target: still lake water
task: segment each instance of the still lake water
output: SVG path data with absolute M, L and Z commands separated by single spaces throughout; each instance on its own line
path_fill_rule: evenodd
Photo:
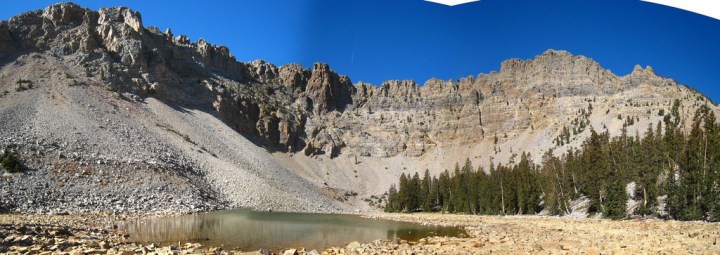
M 236 249 L 247 251 L 263 249 L 275 251 L 287 248 L 303 247 L 309 250 L 315 249 L 320 250 L 332 247 L 343 246 L 352 241 L 369 242 L 380 239 L 396 241 L 399 239 L 413 241 L 430 236 L 457 236 L 463 233 L 463 229 L 452 227 L 424 226 L 411 223 L 368 219 L 353 215 L 264 212 L 258 212 L 245 209 L 238 209 L 191 215 L 151 219 L 144 222 L 131 223 L 126 226 L 130 237 L 130 241 L 172 244 L 191 242 L 206 245 L 219 246 L 224 245 L 225 249 Z

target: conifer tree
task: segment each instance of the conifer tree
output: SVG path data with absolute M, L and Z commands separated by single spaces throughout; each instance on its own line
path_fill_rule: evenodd
M 409 180 L 404 173 L 402 173 L 399 179 L 399 188 L 397 196 L 398 204 L 401 212 L 402 211 L 408 211 L 411 198 L 409 193 L 410 191 L 410 182 Z
M 447 212 L 450 209 L 451 191 L 450 174 L 446 169 L 440 176 L 438 180 L 438 190 L 440 195 L 440 199 L 439 204 L 441 206 L 442 210 Z
M 421 180 L 420 182 L 419 174 L 416 172 L 410 180 L 408 187 L 408 199 L 407 211 L 412 212 L 417 210 L 421 208 L 420 189 Z
M 461 191 L 462 203 L 460 212 L 463 212 L 468 214 L 474 212 L 475 204 L 476 198 L 475 200 L 476 189 L 474 181 L 473 168 L 471 162 L 468 157 L 463 166 L 461 170 L 461 175 L 457 177 L 460 178 L 459 182 L 461 186 L 460 189 Z
M 389 189 L 388 191 L 387 202 L 384 209 L 385 212 L 398 212 L 400 211 L 400 207 L 398 203 L 398 192 L 396 188 L 395 184 L 392 184 Z
M 431 196 L 432 184 L 432 178 L 430 175 L 429 169 L 426 169 L 426 170 L 423 177 L 421 181 L 419 196 L 420 200 L 422 203 L 422 210 L 428 212 L 426 211 L 431 211 L 433 197 Z
M 607 191 L 607 197 L 605 203 L 603 214 L 604 217 L 617 220 L 618 219 L 622 219 L 627 216 L 626 209 L 627 194 L 625 188 L 625 184 L 620 176 L 613 176 L 610 184 Z
M 640 169 L 638 171 L 637 194 L 642 197 L 642 202 L 638 208 L 638 213 L 641 215 L 648 215 L 655 212 L 656 200 L 654 199 L 657 195 L 657 183 L 659 172 L 658 170 L 659 166 L 657 162 L 660 157 L 657 142 L 652 124 L 650 124 L 647 129 L 645 138 L 642 141 L 642 149 L 643 153 L 639 158 L 643 159 L 641 163 L 636 166 Z

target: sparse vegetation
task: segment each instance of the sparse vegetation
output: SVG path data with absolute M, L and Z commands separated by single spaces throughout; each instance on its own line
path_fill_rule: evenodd
M 34 83 L 30 80 L 20 79 L 16 81 L 16 86 L 15 91 L 19 92 L 22 91 L 32 89 L 34 88 Z
M 376 195 L 372 195 L 368 198 L 364 198 L 363 201 L 367 202 L 370 206 L 381 208 L 383 208 L 384 204 L 384 203 L 387 199 L 388 193 L 386 192 L 381 195 L 377 196 Z
M 628 115 L 626 118 L 625 123 L 624 121 L 623 127 L 628 127 L 634 125 L 637 119 L 632 117 Z
M 4 154 L 0 155 L 0 164 L 7 172 L 12 173 L 17 173 L 21 172 L 25 169 L 24 168 L 23 164 L 19 161 L 15 153 L 15 152 L 10 151 L 6 151 Z
M 346 191 L 342 196 L 338 197 L 336 197 L 336 201 L 337 200 L 341 202 L 345 202 L 348 201 L 351 197 L 355 197 L 359 194 L 357 192 L 353 191 Z
M 194 141 L 186 134 L 183 134 L 178 131 L 171 128 L 167 126 L 157 123 L 156 122 L 156 126 L 157 126 L 177 135 L 181 137 L 187 142 L 193 145 L 198 146 L 201 148 L 197 151 L 201 153 L 204 152 L 210 153 L 209 154 L 214 157 L 217 158 L 216 154 L 210 151 L 203 146 L 200 146 Z
M 559 136 L 555 138 L 554 143 L 555 141 L 556 146 L 562 146 L 570 143 L 570 133 L 569 129 L 565 126 L 563 126 L 562 130 Z

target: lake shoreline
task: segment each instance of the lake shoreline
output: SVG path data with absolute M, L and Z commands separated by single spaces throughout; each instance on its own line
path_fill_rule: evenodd
M 452 254 L 505 252 L 534 254 L 539 253 L 582 253 L 589 254 L 612 253 L 634 254 L 641 253 L 665 253 L 669 254 L 688 253 L 720 253 L 720 244 L 716 241 L 720 233 L 720 223 L 647 220 L 618 221 L 539 216 L 484 216 L 426 213 L 403 214 L 393 213 L 365 213 L 360 215 L 365 218 L 410 222 L 421 224 L 464 227 L 467 237 L 433 237 L 423 238 L 416 242 L 404 242 L 395 243 L 379 240 L 367 243 L 351 242 L 343 247 L 335 247 L 320 251 L 307 251 L 300 247 L 291 247 L 276 254 L 382 254 L 423 253 Z M 55 215 L 33 214 L 0 214 L 0 253 L 15 254 L 70 254 L 74 253 L 95 254 L 135 254 L 139 253 L 176 254 L 210 253 L 215 254 L 264 254 L 258 251 L 254 252 L 226 250 L 222 247 L 204 246 L 198 243 L 182 243 L 175 245 L 159 245 L 128 242 L 128 237 L 121 226 L 130 221 L 149 220 L 155 217 L 171 217 L 175 215 L 166 215 L 135 213 L 116 214 L 99 212 Z

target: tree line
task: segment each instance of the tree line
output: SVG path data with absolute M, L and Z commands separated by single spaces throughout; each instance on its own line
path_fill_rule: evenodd
M 453 172 L 446 170 L 438 176 L 431 176 L 427 169 L 422 177 L 416 172 L 413 176 L 401 174 L 398 185 L 392 185 L 387 193 L 388 199 L 384 209 L 388 212 L 435 211 L 455 213 L 500 215 L 513 214 L 534 214 L 544 211 L 552 216 L 571 213 L 571 201 L 581 198 L 588 199 L 587 210 L 590 214 L 601 213 L 603 217 L 614 219 L 627 218 L 627 199 L 633 199 L 638 203 L 632 214 L 686 220 L 720 221 L 720 127 L 712 110 L 707 105 L 699 107 L 694 116 L 689 129 L 683 127 L 679 109 L 681 101 L 675 100 L 670 114 L 665 114 L 662 122 L 649 125 L 642 136 L 638 132 L 630 136 L 624 126 L 619 136 L 611 137 L 607 131 L 600 133 L 591 128 L 589 138 L 577 149 L 570 149 L 559 157 L 551 150 L 543 155 L 541 164 L 535 164 L 529 160 L 530 156 L 523 152 L 517 164 L 491 165 L 487 171 L 481 167 L 474 168 L 469 159 L 461 166 L 456 163 Z M 629 183 L 635 183 L 635 197 L 629 197 L 626 189 Z

